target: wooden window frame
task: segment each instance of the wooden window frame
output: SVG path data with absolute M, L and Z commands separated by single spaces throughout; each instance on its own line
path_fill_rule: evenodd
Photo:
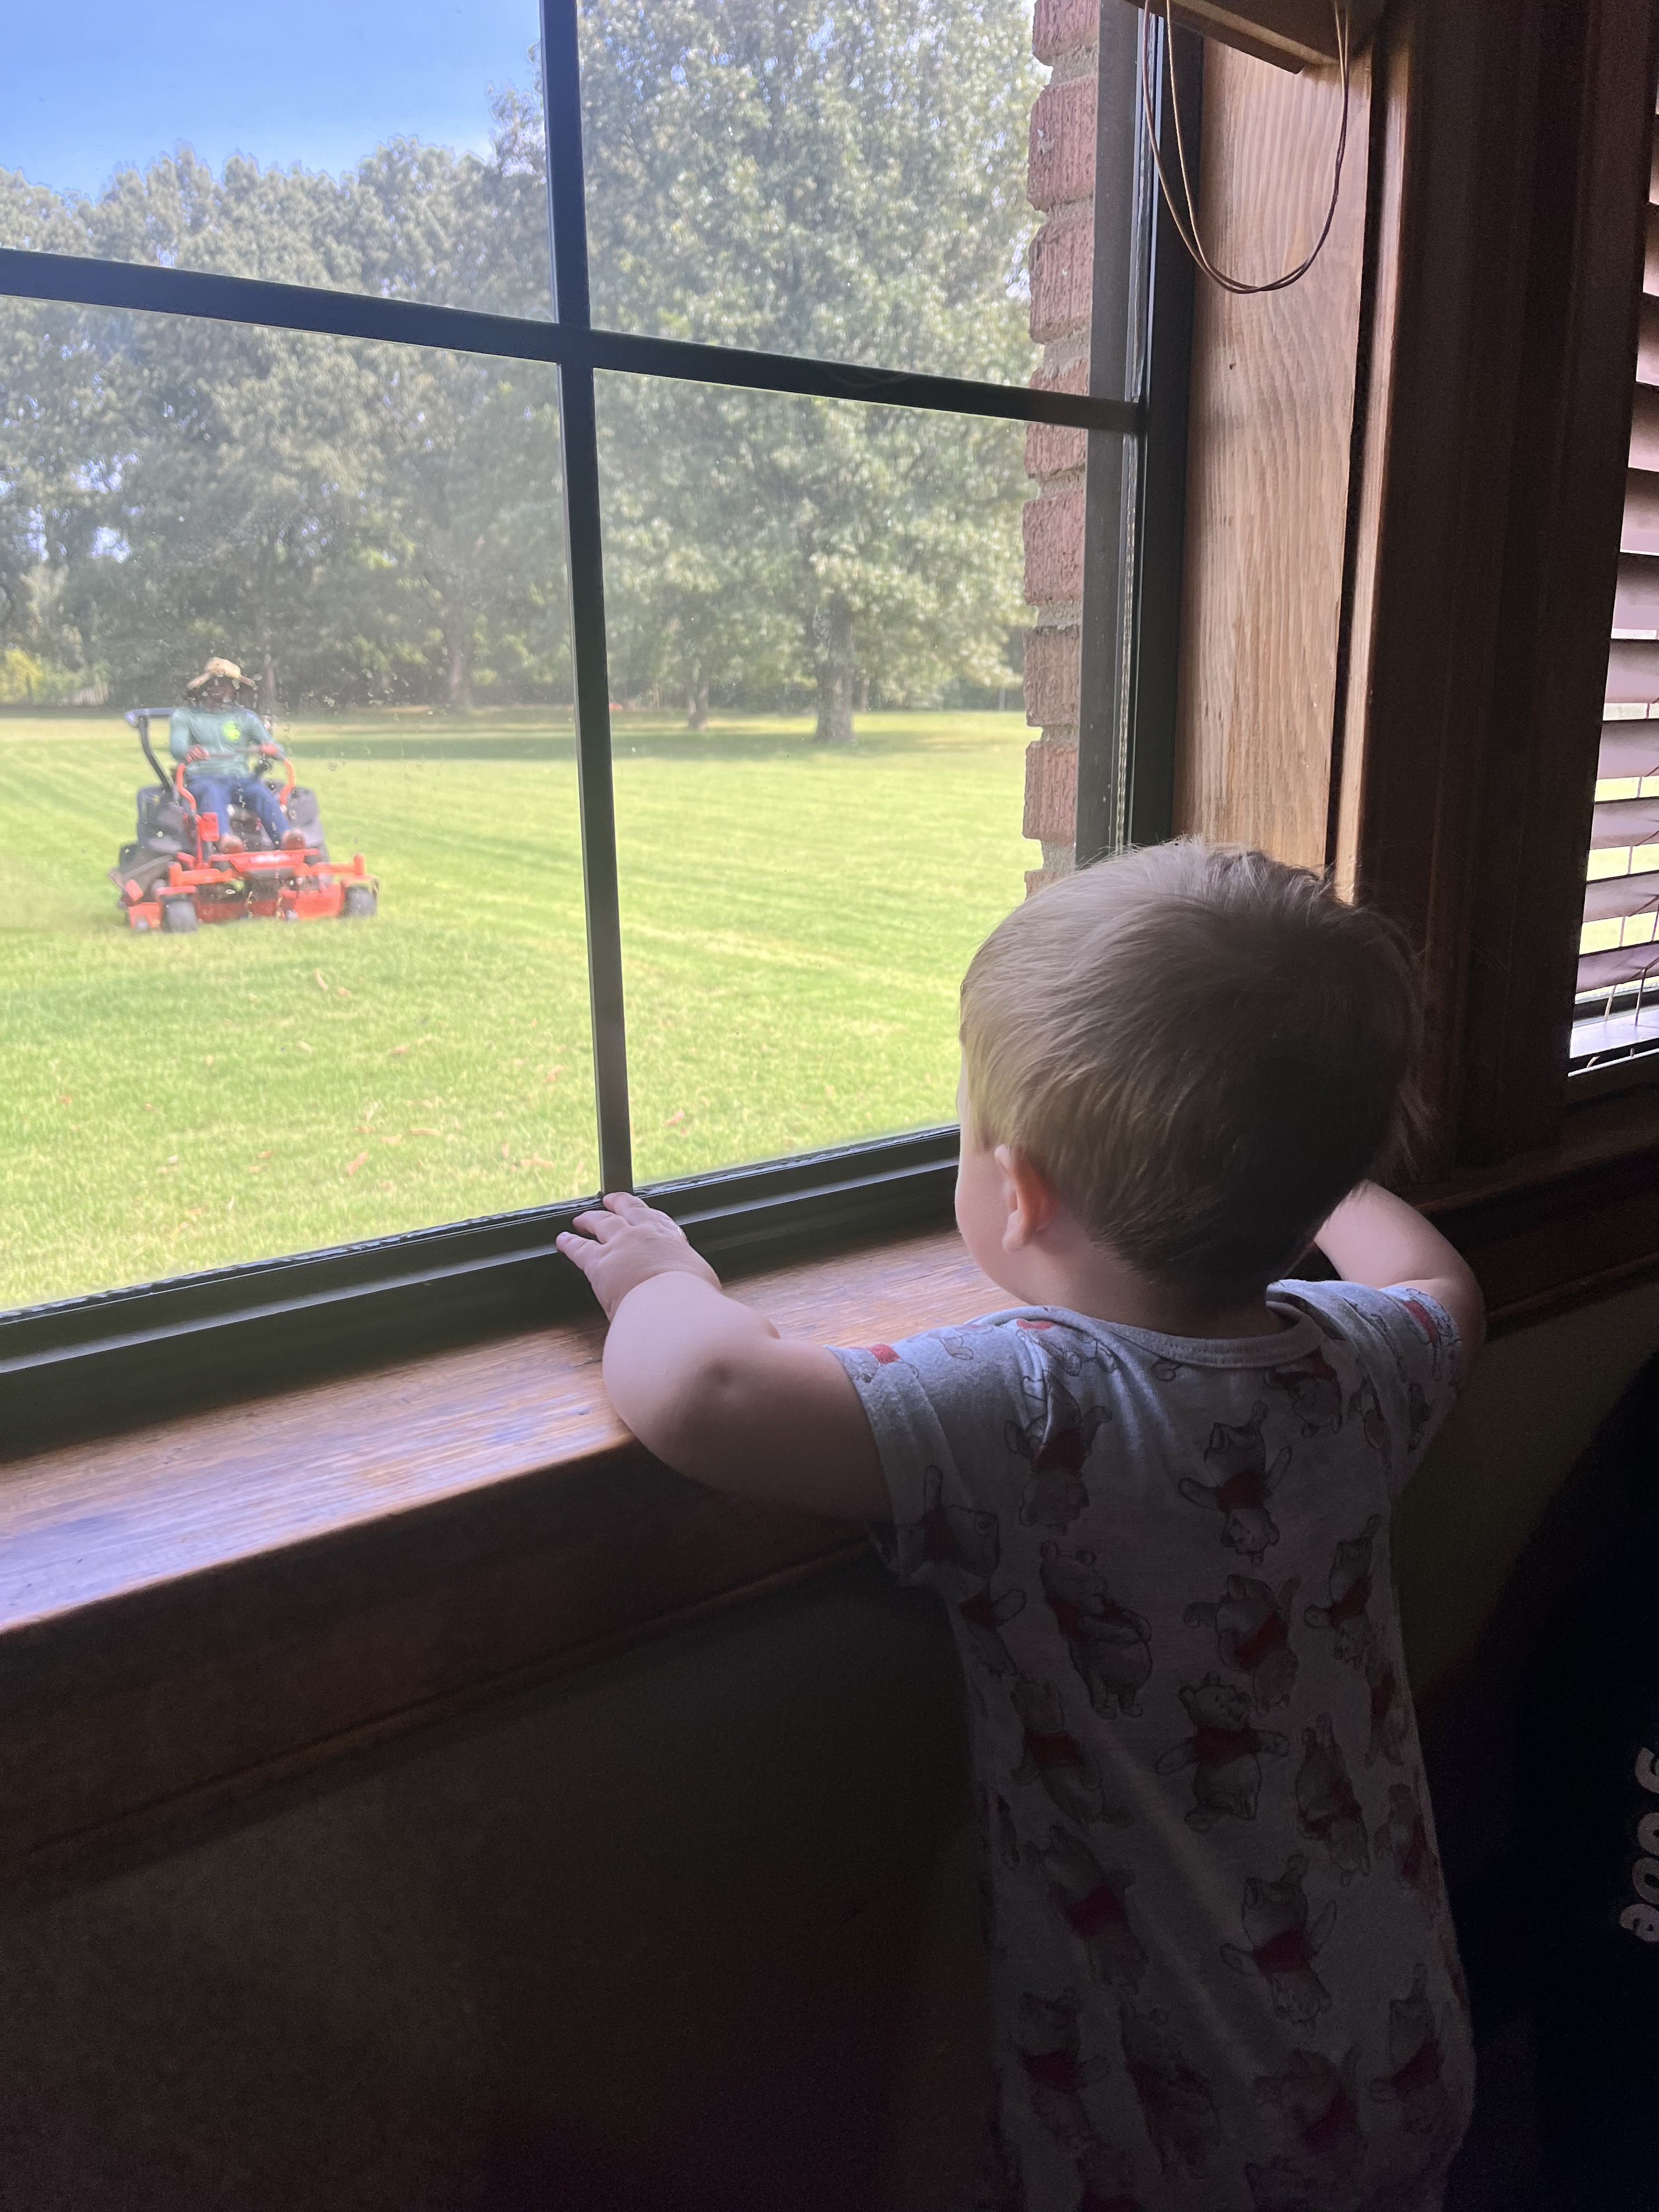
M 1422 952 L 1428 1002 L 1427 1085 L 1443 1133 L 1435 1175 L 1468 1182 L 1528 1155 L 1541 1182 L 1583 1141 L 1581 1120 L 1626 1126 L 1629 1115 L 1605 1113 L 1607 1084 L 1567 1078 L 1571 1015 L 1628 450 L 1659 32 L 1652 0 L 1480 0 L 1445 8 L 1417 0 L 1386 25 L 1381 49 L 1383 147 L 1374 253 L 1383 271 L 1375 298 L 1368 402 L 1380 414 L 1354 494 L 1366 522 L 1364 627 L 1356 624 L 1339 747 L 1357 763 L 1342 779 L 1335 841 L 1357 889 L 1397 916 Z M 1642 1089 L 1651 1072 L 1634 1065 L 1625 1081 Z
M 1398 920 L 1419 957 L 1427 1012 L 1424 1080 L 1437 1131 L 1413 1194 L 1462 1240 L 1499 1307 L 1542 1310 L 1659 1268 L 1659 1223 L 1645 1202 L 1659 1164 L 1659 1057 L 1568 1078 L 1573 987 L 1625 488 L 1659 39 L 1656 0 L 1393 0 L 1354 77 L 1349 143 L 1363 149 L 1321 264 L 1289 293 L 1239 303 L 1200 286 L 1194 347 L 1176 827 L 1249 842 L 1316 866 Z M 1214 55 L 1206 74 L 1202 216 L 1224 265 L 1272 264 L 1263 210 L 1319 201 L 1334 139 L 1335 71 L 1293 77 L 1234 55 Z

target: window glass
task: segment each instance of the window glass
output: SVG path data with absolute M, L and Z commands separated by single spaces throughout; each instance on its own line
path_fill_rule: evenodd
M 0 301 L 0 388 L 16 395 L 0 422 L 0 956 L 8 1079 L 0 1103 L 0 1304 L 22 1304 L 568 1199 L 597 1182 L 553 371 L 541 366 L 145 315 L 115 315 Z M 199 885 L 194 930 L 155 927 L 174 890 L 168 838 L 194 855 L 167 711 L 147 723 L 163 793 L 125 713 L 196 707 L 177 738 L 210 754 L 184 770 L 204 812 L 224 793 L 245 847 L 237 883 Z M 250 784 L 263 714 L 304 790 L 271 824 Z M 290 852 L 265 839 L 303 826 L 291 885 L 325 894 L 307 919 L 234 917 L 274 897 Z M 266 761 L 267 790 L 285 787 L 289 767 Z
M 1038 220 L 1027 198 L 1030 112 L 1047 75 L 1031 58 L 1031 11 L 1025 0 L 823 0 L 811 6 L 755 0 L 587 0 L 581 11 L 584 128 L 593 320 L 604 327 L 943 374 L 1022 382 L 1039 358 L 1029 332 L 1029 247 Z M 1069 158 L 1092 177 L 1093 85 L 1084 82 L 1053 116 L 1053 163 Z
M 957 987 L 974 945 L 1019 898 L 1030 853 L 1020 836 L 1025 722 L 1021 705 L 1023 427 L 998 422 L 602 375 L 599 396 L 622 915 L 635 1170 L 642 1181 L 668 1177 L 954 1119 Z
M 536 0 L 291 0 L 278 9 L 166 0 L 139 9 L 97 0 L 88 8 L 24 7 L 7 11 L 4 102 L 0 103 L 0 245 L 146 262 L 528 315 L 549 313 L 550 293 L 539 96 L 532 49 L 539 34 Z

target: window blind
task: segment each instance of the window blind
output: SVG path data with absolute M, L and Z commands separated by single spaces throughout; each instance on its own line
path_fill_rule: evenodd
M 1656 146 L 1650 170 L 1629 461 L 1577 969 L 1573 1063 L 1579 1066 L 1659 1047 L 1659 146 Z

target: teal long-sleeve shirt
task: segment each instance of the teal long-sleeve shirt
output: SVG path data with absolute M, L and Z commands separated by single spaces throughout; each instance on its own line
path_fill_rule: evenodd
M 186 781 L 193 787 L 198 781 L 238 776 L 249 773 L 249 751 L 273 742 L 264 723 L 246 708 L 195 708 L 174 709 L 169 720 L 169 750 L 175 761 L 186 761 L 192 745 L 200 747 L 208 757 L 186 767 Z

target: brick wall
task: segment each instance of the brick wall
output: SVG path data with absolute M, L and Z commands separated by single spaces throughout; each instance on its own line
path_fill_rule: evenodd
M 1028 893 L 1071 869 L 1073 862 L 1084 529 L 1085 432 L 1051 425 L 1032 425 L 1028 433 L 1024 465 L 1036 492 L 1024 508 L 1024 599 L 1034 611 L 1025 640 L 1024 694 L 1027 720 L 1041 731 L 1026 756 L 1024 835 L 1042 842 L 1042 864 L 1027 873 Z M 1054 72 L 1031 112 L 1027 192 L 1045 219 L 1032 244 L 1030 259 L 1030 330 L 1044 353 L 1032 381 L 1040 387 L 1083 393 L 1088 384 L 1098 35 L 1098 0 L 1036 0 L 1033 51 Z

